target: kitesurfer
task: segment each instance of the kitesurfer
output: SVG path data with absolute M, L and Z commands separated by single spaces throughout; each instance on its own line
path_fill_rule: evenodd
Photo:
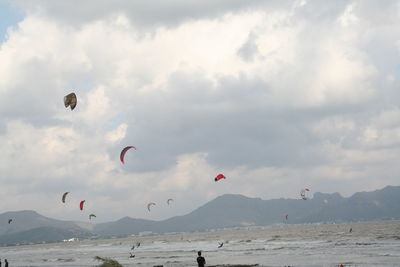
M 222 242 L 221 244 L 220 242 L 218 248 L 221 248 L 222 247 L 224 243 Z
M 349 233 L 352 233 L 352 228 L 350 228 Z
M 129 258 L 134 258 L 135 256 L 135 254 L 134 256 L 131 252 Z
M 198 255 L 197 259 L 198 267 L 204 267 L 206 263 L 205 258 L 201 256 L 201 251 L 198 251 Z

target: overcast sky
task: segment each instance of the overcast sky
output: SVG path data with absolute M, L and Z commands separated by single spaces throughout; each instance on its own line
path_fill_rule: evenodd
M 154 0 L 140 1 L 118 0 L 55 1 L 51 0 L 0 0 L 0 212 L 33 209 L 46 216 L 69 220 L 87 220 L 88 214 L 95 213 L 98 221 L 116 220 L 124 216 L 149 219 L 162 219 L 187 213 L 219 195 L 231 193 L 266 199 L 279 198 L 299 198 L 299 191 L 306 186 L 313 192 L 340 193 L 346 197 L 358 191 L 369 191 L 400 183 L 400 2 L 396 0 L 340 0 L 336 1 L 290 0 L 263 1 L 259 0 Z M 63 106 L 63 97 L 73 91 L 78 95 L 78 106 L 72 111 Z M 122 148 L 129 145 L 137 146 L 137 151 L 127 151 L 124 166 L 118 159 Z M 227 179 L 215 183 L 213 179 L 219 173 L 224 173 Z M 79 211 L 78 204 L 84 198 L 87 204 L 84 211 Z M 150 213 L 146 208 L 147 202 L 158 203 Z M 66 204 L 61 203 L 61 195 L 69 190 Z M 165 202 L 169 197 L 175 200 L 169 207 Z

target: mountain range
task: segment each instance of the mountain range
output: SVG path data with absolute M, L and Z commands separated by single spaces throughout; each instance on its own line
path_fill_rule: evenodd
M 226 194 L 218 197 L 186 215 L 173 217 L 162 221 L 156 221 L 126 217 L 120 219 L 116 221 L 96 224 L 90 224 L 82 222 L 64 221 L 49 218 L 41 215 L 34 211 L 17 211 L 0 214 L 0 231 L 0 245 L 24 244 L 46 242 L 57 242 L 65 239 L 97 237 L 126 236 L 148 231 L 155 233 L 203 231 L 233 227 L 263 226 L 281 223 L 292 224 L 326 222 L 347 222 L 381 220 L 400 220 L 400 186 L 388 186 L 382 189 L 370 192 L 358 192 L 348 198 L 343 197 L 338 193 L 330 194 L 315 192 L 313 198 L 308 200 L 294 199 L 282 199 L 263 200 L 259 198 L 251 198 L 241 195 Z M 7 223 L 10 218 L 14 220 L 9 224 Z

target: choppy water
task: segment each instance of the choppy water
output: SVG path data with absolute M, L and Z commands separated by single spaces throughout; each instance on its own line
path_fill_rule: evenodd
M 258 264 L 262 266 L 337 266 L 341 264 L 348 266 L 400 266 L 400 221 L 378 222 L 331 225 L 283 225 L 260 229 L 240 230 L 229 230 L 201 233 L 189 233 L 169 234 L 147 237 L 136 237 L 102 240 L 84 240 L 79 242 L 30 245 L 0 248 L 0 259 L 7 258 L 11 266 L 95 266 L 101 263 L 94 260 L 94 256 L 109 257 L 115 259 L 125 266 L 151 266 L 158 265 L 182 267 L 187 266 L 196 266 L 197 251 L 202 250 L 208 265 L 225 264 Z M 140 240 L 142 246 L 134 249 L 135 258 L 129 258 L 132 245 Z M 218 249 L 218 242 L 224 242 L 223 247 Z M 349 233 L 351 227 L 353 232 Z

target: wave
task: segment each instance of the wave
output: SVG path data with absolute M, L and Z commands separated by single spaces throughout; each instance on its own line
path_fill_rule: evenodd
M 64 259 L 62 258 L 58 258 L 57 261 L 62 262 L 74 262 L 75 260 L 76 259 L 70 258 Z
M 361 242 L 356 242 L 355 244 L 359 246 L 368 246 L 378 244 L 376 243 Z
M 400 236 L 395 236 L 397 235 L 393 236 L 384 236 L 383 235 L 375 237 L 378 239 L 389 239 L 400 240 Z

